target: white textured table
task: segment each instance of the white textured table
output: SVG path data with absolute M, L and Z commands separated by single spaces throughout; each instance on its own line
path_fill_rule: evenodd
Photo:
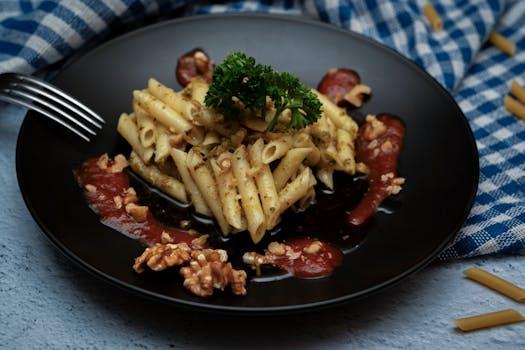
M 17 108 L 0 105 L 0 191 L 2 204 L 0 210 L 0 349 L 153 349 L 176 348 L 307 348 L 413 349 L 525 349 L 525 322 L 512 325 L 464 334 L 455 328 L 451 319 L 509 308 L 514 308 L 525 315 L 525 304 L 519 304 L 463 277 L 462 271 L 467 267 L 478 266 L 525 287 L 525 256 L 484 257 L 442 264 L 433 264 L 400 284 L 368 299 L 343 306 L 310 313 L 273 317 L 249 317 L 229 316 L 187 311 L 137 297 L 107 284 L 74 265 L 51 244 L 32 219 L 23 202 L 16 179 L 15 164 L 16 137 L 24 114 Z

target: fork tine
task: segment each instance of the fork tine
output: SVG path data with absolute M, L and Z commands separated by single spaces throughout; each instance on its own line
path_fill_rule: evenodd
M 51 93 L 50 93 L 45 90 L 33 87 L 27 83 L 20 83 L 16 82 L 10 84 L 10 87 L 24 89 L 29 91 L 37 95 L 41 95 L 51 100 L 72 111 L 93 125 L 99 128 L 102 127 L 101 123 L 97 117 L 96 121 L 91 114 L 87 114 L 84 109 L 80 110 L 77 104 L 73 105 L 67 102 L 62 99 L 57 97 Z M 36 99 L 34 96 L 30 98 Z M 69 98 L 68 101 L 73 102 Z
M 73 126 L 67 123 L 66 122 L 47 110 L 37 105 L 32 104 L 23 99 L 17 98 L 10 95 L 0 93 L 0 99 L 6 102 L 20 105 L 29 109 L 32 109 L 46 116 L 56 122 L 65 127 L 76 134 L 83 139 L 89 142 L 90 138 L 82 133 L 82 132 Z
M 100 122 L 105 124 L 105 120 L 92 110 L 88 107 L 78 101 L 60 89 L 44 81 L 34 77 L 30 76 L 26 76 L 18 74 L 13 74 L 14 78 L 21 81 L 30 82 L 46 89 L 62 97 L 70 102 L 75 106 L 83 110 L 91 116 Z
M 43 106 L 50 109 L 55 112 L 58 113 L 70 121 L 94 136 L 96 133 L 91 129 L 83 124 L 76 118 L 62 109 L 58 107 L 36 95 L 32 95 L 26 91 L 16 90 L 12 89 L 14 90 L 10 90 L 10 95 L 13 97 L 17 96 L 31 100 L 31 101 L 39 103 L 41 108 Z

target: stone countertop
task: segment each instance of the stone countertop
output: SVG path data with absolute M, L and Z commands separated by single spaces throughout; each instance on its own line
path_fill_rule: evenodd
M 253 347 L 257 348 L 344 349 L 352 348 L 365 349 L 525 349 L 525 322 L 463 334 L 455 328 L 452 319 L 510 308 L 515 309 L 525 315 L 525 304 L 520 304 L 463 277 L 462 270 L 476 265 L 525 288 L 525 256 L 488 256 L 446 263 L 434 263 L 397 285 L 371 297 L 349 304 L 308 313 L 273 316 L 232 316 L 190 311 L 173 307 L 136 296 L 106 283 L 73 264 L 52 245 L 33 220 L 25 206 L 17 184 L 15 168 L 16 137 L 22 120 L 23 111 L 17 108 L 0 104 L 0 189 L 2 204 L 0 208 L 0 349 L 85 349 L 244 348 Z

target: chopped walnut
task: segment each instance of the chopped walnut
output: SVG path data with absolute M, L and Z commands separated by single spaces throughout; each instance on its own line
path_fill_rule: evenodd
M 114 161 L 112 163 L 106 170 L 110 173 L 118 173 L 123 171 L 128 165 L 127 159 L 121 154 L 119 154 L 114 157 Z
M 126 212 L 133 216 L 134 219 L 138 222 L 142 222 L 146 221 L 147 217 L 148 211 L 149 210 L 147 206 L 141 206 L 134 203 L 127 203 L 125 207 Z
M 304 252 L 308 254 L 314 254 L 316 253 L 322 248 L 323 244 L 321 241 L 315 240 L 308 246 L 303 249 Z
M 87 184 L 83 187 L 89 192 L 96 192 L 97 188 L 97 187 L 91 184 Z
M 113 199 L 114 203 L 116 208 L 118 209 L 122 208 L 123 203 L 123 199 L 122 197 L 117 195 L 118 196 L 114 196 Z
M 375 139 L 387 132 L 387 126 L 373 115 L 368 115 L 366 118 L 366 122 L 364 132 L 364 137 L 368 140 L 370 141 Z
M 173 239 L 169 233 L 165 231 L 164 230 L 161 234 L 160 239 L 162 244 L 173 243 Z
M 151 269 L 155 271 L 161 271 L 173 266 L 181 265 L 191 259 L 191 254 L 190 256 L 191 248 L 186 243 L 172 244 L 164 244 L 157 243 L 153 246 L 145 249 L 142 255 L 136 258 L 133 268 L 137 273 L 141 273 L 145 271 L 144 265 L 147 265 Z
M 109 165 L 109 157 L 107 153 L 103 153 L 97 160 L 97 164 L 100 169 L 107 169 Z
M 286 245 L 282 243 L 275 242 L 271 242 L 268 246 L 268 251 L 273 254 L 276 255 L 284 255 L 286 252 Z
M 234 270 L 231 263 L 227 262 L 227 256 L 226 251 L 219 249 L 205 249 L 201 250 L 195 250 L 191 252 L 192 259 L 189 265 L 180 269 L 180 274 L 184 279 L 183 286 L 198 296 L 204 297 L 213 295 L 214 288 L 224 290 L 229 284 L 234 295 L 246 295 L 246 272 L 242 270 Z
M 133 187 L 129 187 L 124 191 L 123 202 L 125 204 L 133 203 L 137 203 L 138 202 L 138 198 L 135 190 Z

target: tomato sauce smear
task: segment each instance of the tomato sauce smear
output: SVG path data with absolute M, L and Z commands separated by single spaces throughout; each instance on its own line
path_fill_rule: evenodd
M 99 215 L 101 222 L 128 236 L 137 239 L 144 244 L 149 245 L 168 242 L 173 243 L 184 243 L 199 249 L 194 240 L 199 237 L 184 231 L 167 227 L 159 223 L 148 209 L 145 217 L 138 220 L 126 210 L 126 200 L 133 196 L 134 190 L 130 190 L 130 183 L 128 175 L 125 171 L 112 172 L 100 166 L 100 158 L 90 158 L 82 163 L 80 167 L 74 171 L 77 181 L 82 188 L 89 206 Z
M 337 248 L 330 244 L 309 238 L 297 238 L 285 243 L 290 249 L 289 254 L 273 256 L 273 261 L 275 265 L 284 270 L 297 277 L 307 278 L 320 277 L 331 275 L 335 268 L 341 265 L 343 258 L 342 252 Z M 316 245 L 319 242 L 321 247 L 315 251 L 308 252 L 309 247 Z
M 368 178 L 369 186 L 368 190 L 356 207 L 349 212 L 347 220 L 350 225 L 357 226 L 361 225 L 376 213 L 380 205 L 387 197 L 400 191 L 401 186 L 404 182 L 403 178 L 398 177 L 398 162 L 404 140 L 405 132 L 404 124 L 396 117 L 386 114 L 381 114 L 367 120 L 367 122 L 360 127 L 356 141 L 356 161 L 364 163 L 368 170 Z

